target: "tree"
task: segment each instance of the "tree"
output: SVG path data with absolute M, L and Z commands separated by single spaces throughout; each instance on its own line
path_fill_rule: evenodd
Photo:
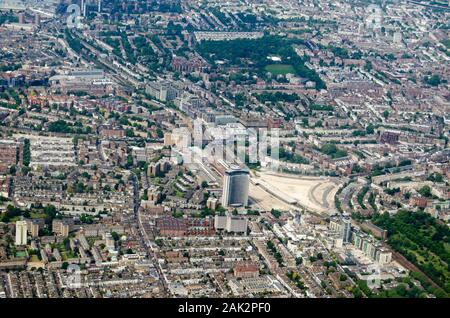
M 422 196 L 427 197 L 427 198 L 432 196 L 431 191 L 431 190 L 430 186 L 426 185 L 421 188 L 420 188 L 418 192 L 422 195 Z
M 25 139 L 24 141 L 23 156 L 23 164 L 28 167 L 30 163 L 31 157 L 30 145 L 30 141 L 29 139 Z
M 135 137 L 135 134 L 133 130 L 131 129 L 126 129 L 125 133 L 126 135 L 126 137 L 130 137 L 131 138 Z
M 324 144 L 320 150 L 323 153 L 329 156 L 334 159 L 339 158 L 341 158 L 347 156 L 347 152 L 344 150 L 336 148 L 338 147 L 334 144 L 330 143 L 328 144 Z
M 363 295 L 361 291 L 358 287 L 355 287 L 352 289 L 352 293 L 355 298 L 363 298 Z
M 446 249 L 445 242 L 450 236 L 450 229 L 446 226 L 437 222 L 430 214 L 423 212 L 413 212 L 401 210 L 391 217 L 388 213 L 376 216 L 372 219 L 374 224 L 388 231 L 388 244 L 395 250 L 402 254 L 428 276 L 432 280 L 444 290 L 433 287 L 433 292 L 419 279 L 427 291 L 436 295 L 445 295 L 445 292 L 450 293 L 450 287 L 447 283 L 449 268 L 440 264 L 448 264 L 450 261 L 450 257 Z M 418 252 L 421 257 L 420 262 L 417 256 Z
M 53 122 L 48 125 L 48 129 L 50 132 L 63 133 L 72 133 L 73 131 L 73 130 L 67 122 L 63 120 L 58 120 L 54 122 Z
M 273 209 L 272 208 L 271 213 L 274 217 L 278 219 L 281 215 L 282 214 L 281 211 Z
M 156 129 L 156 133 L 158 137 L 159 138 L 163 138 L 164 136 L 164 135 L 163 131 L 159 128 Z
M 114 241 L 118 241 L 120 238 L 118 234 L 119 233 L 113 232 L 112 231 L 111 235 L 114 240 Z
M 442 174 L 436 172 L 436 173 L 431 174 L 427 179 L 428 180 L 433 182 L 437 182 L 439 183 L 443 182 L 443 178 Z
M 367 134 L 373 134 L 375 132 L 373 124 L 369 124 L 366 128 L 366 130 Z
M 424 82 L 429 85 L 432 86 L 437 86 L 442 83 L 442 82 L 439 75 L 435 74 L 430 77 L 426 76 L 424 79 Z

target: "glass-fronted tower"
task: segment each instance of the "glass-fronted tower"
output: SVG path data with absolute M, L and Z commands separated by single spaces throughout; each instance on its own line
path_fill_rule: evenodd
M 342 220 L 342 238 L 344 243 L 349 243 L 351 242 L 352 234 L 351 221 L 350 216 L 346 213 L 344 213 Z
M 245 168 L 241 168 L 237 166 L 233 166 L 226 170 L 224 176 L 222 202 L 223 207 L 231 207 L 248 206 L 249 179 L 249 171 Z

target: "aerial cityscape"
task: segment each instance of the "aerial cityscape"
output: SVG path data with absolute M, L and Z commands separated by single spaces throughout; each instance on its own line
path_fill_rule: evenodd
M 450 291 L 450 0 L 0 0 L 0 298 L 449 298 Z

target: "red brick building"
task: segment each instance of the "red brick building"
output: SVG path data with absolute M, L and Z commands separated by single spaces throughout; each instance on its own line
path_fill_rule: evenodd
M 427 207 L 428 202 L 427 199 L 418 197 L 412 197 L 409 202 L 411 206 L 412 205 L 423 209 Z
M 160 236 L 166 236 L 205 236 L 214 235 L 215 232 L 213 219 L 209 218 L 202 219 L 196 218 L 175 218 L 171 216 L 167 216 L 156 219 L 156 228 Z
M 99 128 L 99 133 L 100 137 L 105 138 L 124 138 L 125 136 L 125 131 L 122 129 L 116 129 L 109 127 L 104 126 Z
M 18 165 L 19 162 L 21 162 L 23 154 L 23 144 L 16 142 L 8 140 L 0 141 L 0 173 L 4 173 L 8 172 L 8 171 L 11 166 Z
M 175 56 L 172 59 L 172 65 L 173 69 L 179 72 L 191 73 L 194 72 L 201 72 L 205 71 L 209 69 L 209 65 L 199 58 L 195 56 L 190 56 L 189 60 L 183 57 Z
M 242 263 L 236 265 L 233 270 L 234 272 L 234 276 L 240 278 L 255 278 L 259 276 L 259 269 L 255 264 L 251 263 Z
M 400 134 L 393 132 L 386 131 L 382 133 L 380 137 L 380 143 L 384 143 L 391 144 L 391 145 L 398 144 Z

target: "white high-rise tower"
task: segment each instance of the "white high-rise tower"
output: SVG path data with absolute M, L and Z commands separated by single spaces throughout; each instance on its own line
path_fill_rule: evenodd
M 349 214 L 345 213 L 344 214 L 342 220 L 342 225 L 341 229 L 342 233 L 342 238 L 344 243 L 350 243 L 351 241 L 352 232 L 351 227 L 351 220 Z
M 18 246 L 26 245 L 27 243 L 27 225 L 26 221 L 17 221 L 16 224 L 16 234 L 15 245 Z

